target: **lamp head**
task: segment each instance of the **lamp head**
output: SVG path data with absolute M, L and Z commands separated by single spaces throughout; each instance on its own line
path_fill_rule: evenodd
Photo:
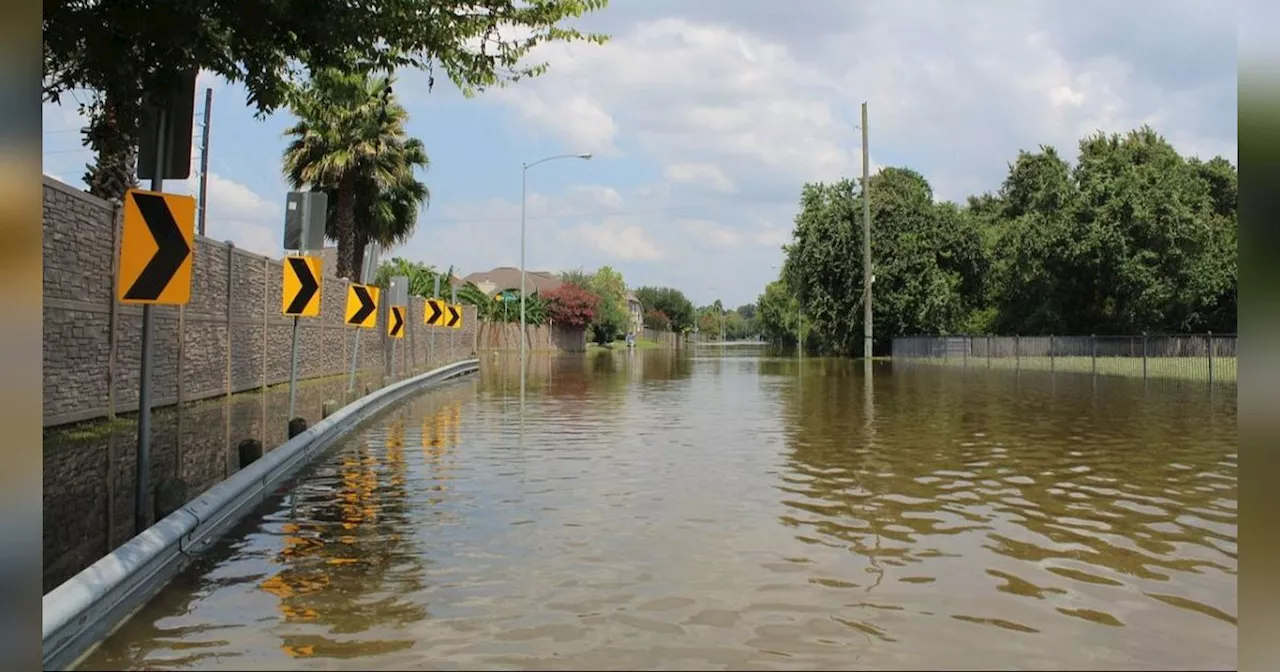
M 578 159 L 579 158 L 585 160 L 589 160 L 593 157 L 591 153 L 583 153 L 576 155 Z

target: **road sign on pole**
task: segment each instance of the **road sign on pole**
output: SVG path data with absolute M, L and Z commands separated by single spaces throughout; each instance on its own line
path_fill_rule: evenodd
M 186 179 L 190 176 L 197 69 L 191 69 L 177 74 L 167 94 L 154 97 L 144 106 L 142 124 L 139 136 L 137 163 L 137 177 L 141 180 L 153 180 L 153 190 L 160 191 L 157 180 L 170 179 Z
M 349 287 L 345 324 L 352 324 L 362 328 L 373 328 L 376 324 L 377 291 L 375 287 L 371 296 L 367 286 L 353 284 Z M 366 249 L 363 269 L 359 280 L 365 285 L 369 285 L 378 261 L 380 249 L 377 243 L 370 243 Z M 358 328 L 353 334 L 352 360 L 349 381 L 348 394 L 354 396 L 355 381 L 361 336 Z M 363 310 L 368 311 L 354 322 L 350 319 Z M 355 291 L 355 287 L 360 287 L 360 292 Z M 353 311 L 353 300 L 355 304 Z
M 323 249 L 327 211 L 327 194 L 323 192 L 289 192 L 286 196 L 286 208 L 282 249 L 296 251 L 318 251 Z
M 407 314 L 409 278 L 401 274 L 389 278 L 388 293 L 388 303 L 391 310 L 388 314 L 388 334 L 394 339 L 391 344 L 391 374 L 394 379 L 397 375 L 397 340 L 403 338 L 405 318 Z M 398 320 L 399 326 L 394 325 Z M 400 310 L 396 313 L 396 309 Z
M 283 269 L 282 311 L 284 315 L 315 317 L 319 315 L 321 306 L 321 273 L 322 261 L 320 257 L 292 256 L 286 257 Z
M 450 312 L 448 326 L 455 328 L 460 328 L 461 322 L 461 307 L 457 305 L 457 286 L 450 283 L 451 295 L 451 305 L 447 308 Z M 455 349 L 455 336 L 453 332 L 450 333 L 450 360 L 457 360 Z
M 367 329 L 375 328 L 377 319 L 377 308 L 379 296 L 379 287 L 354 284 L 349 286 L 346 305 L 345 324 Z
M 126 192 L 123 207 L 123 221 L 118 276 L 118 298 L 121 303 L 181 305 L 190 301 L 195 218 L 195 199 L 187 196 L 132 189 Z
M 424 324 L 431 326 L 439 326 L 443 325 L 445 314 L 445 303 L 437 299 L 427 299 L 425 303 L 424 316 Z
M 405 324 L 404 307 L 393 305 L 389 307 L 390 309 L 388 324 L 388 335 L 395 339 L 402 339 L 404 336 L 404 328 Z
M 194 106 L 195 71 L 188 71 L 169 96 L 160 96 L 149 110 L 140 149 L 139 178 L 152 180 L 150 194 L 136 190 L 126 193 L 117 291 L 120 302 L 142 304 L 138 431 L 135 470 L 135 535 L 148 529 L 150 518 L 150 441 L 152 358 L 154 328 L 153 303 L 185 305 L 189 301 L 195 218 L 195 198 L 162 194 L 165 174 L 184 180 L 190 172 L 191 117 Z

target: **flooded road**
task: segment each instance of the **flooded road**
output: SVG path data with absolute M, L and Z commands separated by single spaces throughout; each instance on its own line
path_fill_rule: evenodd
M 1235 390 L 1060 374 L 878 368 L 868 385 L 859 362 L 770 359 L 753 350 L 710 348 L 695 356 L 649 351 L 532 360 L 523 408 L 514 358 L 486 358 L 481 373 L 406 402 L 351 436 L 315 465 L 292 491 L 268 505 L 176 580 L 87 659 L 80 669 L 1139 669 L 1234 669 L 1236 662 L 1237 451 Z

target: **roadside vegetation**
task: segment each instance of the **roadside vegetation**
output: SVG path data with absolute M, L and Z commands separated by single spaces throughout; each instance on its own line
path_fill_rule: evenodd
M 888 354 L 893 336 L 979 334 L 1016 335 L 1110 335 L 1150 333 L 1235 333 L 1237 317 L 1237 168 L 1223 158 L 1184 158 L 1152 128 L 1144 127 L 1123 135 L 1098 133 L 1080 140 L 1075 164 L 1070 164 L 1051 147 L 1018 153 L 998 191 L 968 197 L 962 204 L 936 200 L 926 177 L 906 167 L 887 167 L 870 178 L 875 354 Z M 779 277 L 767 286 L 757 301 L 759 332 L 776 344 L 793 348 L 801 337 L 806 351 L 839 356 L 863 356 L 862 194 L 854 180 L 805 185 Z

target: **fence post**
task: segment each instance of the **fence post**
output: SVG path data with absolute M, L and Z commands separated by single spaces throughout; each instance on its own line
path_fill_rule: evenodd
M 1213 335 L 1211 330 L 1207 334 L 1208 375 L 1208 380 L 1211 384 L 1213 381 Z
M 1143 375 L 1143 379 L 1147 381 L 1148 375 L 1148 355 L 1147 357 L 1148 350 L 1147 346 L 1148 342 L 1148 336 L 1146 330 L 1142 334 L 1142 355 Z
M 1092 375 L 1096 376 L 1097 372 L 1097 351 L 1096 334 L 1090 334 L 1091 344 L 1091 369 Z
M 1053 334 L 1050 334 L 1049 338 L 1050 342 L 1049 355 L 1051 367 L 1051 372 L 1055 371 L 1055 353 L 1054 355 L 1055 338 Z
M 1018 334 L 1015 334 L 1015 370 L 1020 369 L 1020 338 Z
M 987 333 L 986 338 L 986 365 L 988 369 L 991 367 L 991 335 Z
M 967 368 L 967 362 L 969 351 L 971 347 L 971 337 L 967 335 L 964 337 L 965 341 L 965 348 L 963 352 L 963 368 Z

